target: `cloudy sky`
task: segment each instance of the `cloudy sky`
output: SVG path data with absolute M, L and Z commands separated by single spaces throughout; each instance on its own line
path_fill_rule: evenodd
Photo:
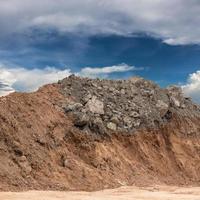
M 200 0 L 194 0 L 95 0 L 0 0 L 0 95 L 4 95 L 13 91 L 33 91 L 43 84 L 57 81 L 73 73 L 83 76 L 110 78 L 127 78 L 131 76 L 138 75 L 155 81 L 163 87 L 173 84 L 177 84 L 183 87 L 184 92 L 188 95 L 192 96 L 195 101 L 200 101 Z

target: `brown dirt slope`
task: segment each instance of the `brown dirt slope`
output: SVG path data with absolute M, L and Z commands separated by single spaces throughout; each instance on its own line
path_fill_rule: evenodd
M 29 190 L 33 189 L 40 190 L 96 190 L 134 184 L 135 185 L 165 184 L 180 185 L 200 185 L 200 125 L 198 117 L 192 118 L 182 117 L 173 113 L 172 119 L 167 123 L 156 128 L 139 129 L 133 134 L 121 133 L 113 132 L 103 136 L 98 134 L 90 133 L 85 133 L 73 125 L 71 116 L 64 113 L 60 106 L 64 102 L 66 97 L 60 93 L 60 89 L 58 84 L 54 84 L 45 86 L 35 93 L 26 94 L 20 93 L 14 93 L 8 96 L 0 98 L 0 190 Z

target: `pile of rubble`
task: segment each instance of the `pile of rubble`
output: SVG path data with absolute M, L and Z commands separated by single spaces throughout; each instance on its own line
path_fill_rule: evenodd
M 127 80 L 113 80 L 95 79 L 83 78 L 72 75 L 59 82 L 62 89 L 62 93 L 66 96 L 67 101 L 63 106 L 65 113 L 70 115 L 73 117 L 74 125 L 83 130 L 91 130 L 103 134 L 108 130 L 132 132 L 139 128 L 146 127 L 156 127 L 170 120 L 174 111 L 184 114 L 191 113 L 195 115 L 195 111 L 199 114 L 200 110 L 199 106 L 192 103 L 190 99 L 185 97 L 179 87 L 174 86 L 164 89 L 162 89 L 157 85 L 152 82 L 139 77 L 133 77 Z

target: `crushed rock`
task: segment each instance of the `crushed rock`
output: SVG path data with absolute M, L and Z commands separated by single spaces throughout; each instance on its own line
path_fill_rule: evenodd
M 171 86 L 165 89 L 160 88 L 160 87 L 152 82 L 139 77 L 133 77 L 127 80 L 115 80 L 95 79 L 83 78 L 72 75 L 59 82 L 61 86 L 63 94 L 68 98 L 71 96 L 73 100 L 69 103 L 63 106 L 65 113 L 70 114 L 74 117 L 74 125 L 80 127 L 84 130 L 87 130 L 92 127 L 95 132 L 94 127 L 105 131 L 106 130 L 126 132 L 133 132 L 140 128 L 155 128 L 167 122 L 171 119 L 173 112 L 177 112 L 183 115 L 198 115 L 200 111 L 200 107 L 198 105 L 194 105 L 190 99 L 185 97 L 184 96 L 181 89 L 176 86 Z M 95 121 L 102 121 L 99 123 L 95 123 Z M 96 132 L 100 132 L 97 129 Z

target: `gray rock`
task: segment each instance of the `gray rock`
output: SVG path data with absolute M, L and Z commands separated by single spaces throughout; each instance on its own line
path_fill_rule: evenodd
M 133 127 L 137 128 L 138 127 L 141 125 L 141 120 L 140 119 L 136 119 L 132 122 L 133 126 Z
M 170 100 L 171 104 L 176 107 L 181 107 L 181 106 L 185 99 L 183 95 L 182 90 L 180 87 L 175 86 L 171 86 L 167 88 L 168 94 L 169 92 Z
M 111 117 L 113 118 L 110 119 L 110 121 L 117 125 L 119 124 L 119 117 L 115 115 Z
M 96 133 L 102 134 L 102 135 L 106 133 L 106 129 L 101 118 L 99 117 L 97 117 L 93 119 L 90 123 L 90 128 Z
M 122 90 L 120 91 L 122 95 L 125 95 L 126 91 L 124 89 L 120 89 Z
M 110 122 L 108 123 L 107 124 L 107 128 L 111 130 L 116 131 L 117 129 L 117 125 L 115 123 L 111 122 Z
M 130 113 L 130 117 L 136 118 L 140 117 L 140 114 L 138 112 L 134 111 Z
M 161 117 L 165 115 L 169 108 L 169 105 L 161 100 L 158 100 L 156 104 L 156 107 L 159 111 L 161 115 Z
M 171 97 L 170 98 L 170 99 L 173 105 L 177 107 L 180 107 L 181 105 L 180 101 L 175 97 L 173 96 Z
M 80 127 L 86 126 L 88 123 L 89 125 L 90 119 L 89 115 L 85 113 L 78 112 L 73 115 L 75 115 L 74 120 L 74 125 Z
M 64 107 L 64 111 L 67 112 L 71 112 L 76 111 L 84 106 L 80 103 L 72 103 Z
M 84 104 L 88 102 L 92 97 L 92 95 L 90 93 L 88 94 L 85 96 L 84 96 L 82 100 Z
M 94 96 L 87 102 L 86 107 L 90 112 L 100 114 L 104 114 L 104 105 L 102 101 L 98 100 L 96 96 Z
M 132 121 L 133 121 L 130 117 L 126 116 L 123 118 L 123 121 L 126 127 L 129 129 L 132 127 Z

